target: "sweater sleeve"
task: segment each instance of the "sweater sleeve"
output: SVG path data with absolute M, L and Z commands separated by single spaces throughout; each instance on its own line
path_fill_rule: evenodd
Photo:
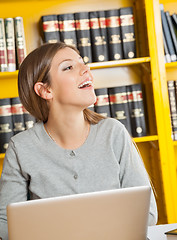
M 0 181 L 0 237 L 4 240 L 8 240 L 7 219 L 6 213 L 6 209 L 7 205 L 13 202 L 16 202 L 23 201 L 27 200 L 27 181 L 23 175 L 19 164 L 18 161 L 17 153 L 12 141 L 11 141 L 7 150 L 6 153 L 4 160 L 3 169 Z
M 122 154 L 120 162 L 119 161 L 120 167 L 120 179 L 121 187 L 123 188 L 137 186 L 145 186 L 147 185 L 152 187 L 150 181 L 148 174 L 145 168 L 144 164 L 136 146 L 136 144 L 134 143 L 129 135 L 126 130 L 124 130 L 123 135 L 123 143 Z M 153 191 L 151 191 L 151 198 L 149 216 L 149 220 L 148 224 L 151 225 L 155 225 L 157 222 L 157 209 L 156 202 Z

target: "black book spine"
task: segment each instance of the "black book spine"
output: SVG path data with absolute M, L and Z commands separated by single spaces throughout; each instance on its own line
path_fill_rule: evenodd
M 62 14 L 58 15 L 59 29 L 60 35 L 60 39 L 61 41 L 67 43 L 65 44 L 71 45 L 75 47 L 77 47 L 76 27 L 75 24 L 74 13 L 65 13 L 67 14 Z
M 93 62 L 99 62 L 108 61 L 108 54 L 107 41 L 105 33 L 106 27 L 106 23 L 105 23 L 105 27 L 103 27 L 104 23 L 99 20 L 99 17 L 100 19 L 102 13 L 98 14 L 98 11 L 94 11 L 96 12 L 89 12 L 90 26 L 91 37 L 92 51 L 92 58 Z M 101 18 L 105 18 L 104 16 Z M 100 27 L 100 23 L 102 24 Z M 101 28 L 102 25 L 102 29 Z
M 172 80 L 167 82 L 168 86 L 169 98 L 170 109 L 171 121 L 172 126 L 173 140 L 177 141 L 177 80 Z
M 101 114 L 106 117 L 110 117 L 111 116 L 110 109 L 109 101 L 108 90 L 107 88 L 103 88 L 99 89 L 95 89 L 96 99 L 96 101 L 94 105 L 95 112 L 99 113 L 100 114 Z
M 33 127 L 34 125 L 35 122 L 36 124 L 36 120 L 34 116 L 32 116 L 23 106 L 23 111 L 24 121 L 25 129 L 28 129 Z
M 175 28 L 176 30 L 177 28 L 177 17 L 175 13 L 171 15 L 172 21 Z
M 132 136 L 135 137 L 139 137 L 146 136 L 147 134 L 146 122 L 145 115 L 144 104 L 143 100 L 143 96 L 142 85 L 140 84 L 136 84 L 132 85 L 126 86 L 127 89 L 128 101 L 129 110 L 131 122 Z
M 85 63 L 91 63 L 92 61 L 92 56 L 91 43 L 90 28 L 89 17 L 89 13 L 87 12 L 78 12 L 74 14 L 75 20 L 76 31 L 77 43 L 77 47 L 79 50 L 80 54 L 82 57 Z
M 106 20 L 107 32 L 108 42 L 109 56 L 109 60 L 119 60 L 123 58 L 122 40 L 121 38 L 120 25 L 120 18 L 118 9 L 111 9 L 113 10 L 109 10 L 105 11 L 106 15 Z
M 45 15 L 41 17 L 43 31 L 44 41 L 46 43 L 52 43 L 59 42 L 60 40 L 59 31 L 59 27 L 57 15 Z
M 119 10 L 121 34 L 123 50 L 123 53 L 124 59 L 135 58 L 136 56 L 136 43 L 135 34 L 134 19 L 133 8 L 131 7 L 128 7 L 124 8 L 120 8 Z
M 17 98 L 11 98 L 11 105 L 12 113 L 13 129 L 14 135 L 25 130 L 24 121 L 23 111 L 23 107 L 21 102 L 19 98 L 20 97 L 15 97 Z
M 177 55 L 176 57 L 175 51 L 172 40 L 170 33 L 170 31 L 168 25 L 166 16 L 164 11 L 163 4 L 160 4 L 161 17 L 162 21 L 162 26 L 164 33 L 164 37 L 165 37 L 169 52 L 170 53 L 171 59 L 172 62 L 177 60 Z
M 132 135 L 130 118 L 129 113 L 128 103 L 128 99 L 126 90 L 126 86 L 119 86 L 121 87 L 116 87 L 110 88 L 108 89 L 110 105 L 111 113 L 111 117 L 115 118 L 121 122 L 125 126 L 128 131 L 130 135 Z
M 95 111 L 94 104 L 93 104 L 89 106 L 88 109 L 92 111 Z
M 177 140 L 177 111 L 176 94 L 175 85 L 175 81 L 171 80 L 167 82 L 169 98 L 170 112 L 171 123 L 172 131 L 172 138 L 173 140 Z
M 176 14 L 173 14 L 170 16 L 173 27 L 176 37 L 177 35 L 177 19 Z
M 175 50 L 176 56 L 177 54 L 177 38 L 174 30 L 172 21 L 170 15 L 168 11 L 165 12 L 169 28 L 171 35 L 171 39 L 172 37 L 173 45 Z
M 165 62 L 169 63 L 170 61 L 171 63 L 171 56 L 170 56 L 168 48 L 165 37 L 164 36 L 164 32 L 162 32 L 163 34 L 163 38 L 164 50 L 165 58 Z
M 102 37 L 103 41 L 104 45 L 103 43 L 104 60 L 105 61 L 111 60 L 109 58 L 108 47 L 108 43 L 107 28 L 106 14 L 105 11 L 97 11 L 98 15 L 99 22 L 100 36 Z
M 9 143 L 10 139 L 13 135 L 12 117 L 11 109 L 11 105 L 10 98 L 5 98 L 7 99 L 0 99 L 0 153 L 5 153 Z

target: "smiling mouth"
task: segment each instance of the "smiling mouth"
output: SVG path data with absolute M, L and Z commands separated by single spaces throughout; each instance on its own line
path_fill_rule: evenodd
M 81 89 L 92 86 L 92 81 L 88 80 L 89 81 L 86 81 L 78 86 L 79 89 Z

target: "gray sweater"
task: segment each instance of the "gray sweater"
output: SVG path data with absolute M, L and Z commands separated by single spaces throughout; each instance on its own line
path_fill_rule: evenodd
M 42 122 L 36 123 L 34 127 L 16 135 L 12 138 L 5 156 L 3 170 L 0 182 L 0 235 L 4 240 L 8 240 L 7 226 L 6 207 L 9 203 L 23 201 L 27 200 L 29 190 L 31 199 L 45 198 L 73 194 L 97 191 L 146 185 L 150 185 L 148 176 L 143 163 L 129 135 L 123 125 L 115 119 L 105 119 L 95 125 L 91 125 L 89 134 L 86 140 L 82 146 L 72 151 L 59 147 L 48 135 L 45 130 Z M 154 196 L 152 193 L 149 216 L 149 225 L 155 224 L 157 220 L 157 210 Z

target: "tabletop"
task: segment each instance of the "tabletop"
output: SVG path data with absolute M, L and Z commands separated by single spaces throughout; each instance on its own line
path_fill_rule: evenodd
M 148 227 L 148 238 L 151 240 L 167 240 L 166 235 L 167 234 L 163 234 L 166 232 L 177 228 L 177 223 L 173 223 L 175 224 L 168 224 L 160 225 L 152 226 Z

